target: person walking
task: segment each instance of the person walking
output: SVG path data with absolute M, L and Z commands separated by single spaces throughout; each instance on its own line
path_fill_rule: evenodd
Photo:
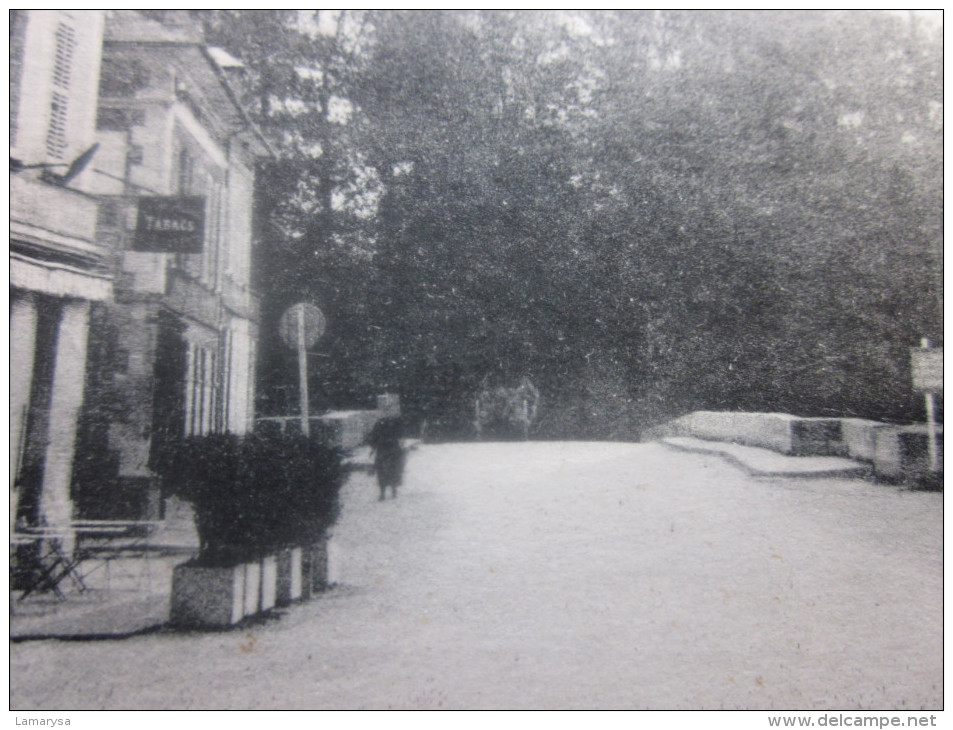
M 368 440 L 374 460 L 374 469 L 380 489 L 380 500 L 383 501 L 386 497 L 387 488 L 390 487 L 393 499 L 397 497 L 397 489 L 402 483 L 407 454 L 400 443 L 401 426 L 399 418 L 391 417 L 383 419 L 376 424 L 369 435 Z

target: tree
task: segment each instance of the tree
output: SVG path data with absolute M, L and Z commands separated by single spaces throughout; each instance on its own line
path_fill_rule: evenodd
M 369 290 L 368 268 L 375 244 L 371 220 L 375 213 L 378 182 L 362 156 L 349 96 L 352 79 L 362 71 L 370 30 L 365 13 L 354 11 L 228 11 L 202 11 L 209 43 L 222 45 L 245 63 L 239 84 L 256 121 L 278 152 L 277 159 L 263 165 L 258 175 L 261 230 L 261 286 L 265 293 L 262 315 L 261 370 L 265 411 L 281 411 L 289 406 L 282 394 L 295 371 L 294 356 L 278 340 L 276 323 L 287 306 L 299 301 L 316 301 L 329 318 L 329 332 L 313 360 L 311 390 L 318 405 L 368 389 L 366 381 L 354 377 L 352 362 L 362 341 L 348 335 L 364 325 L 362 316 Z
M 274 16 L 277 29 L 293 38 L 274 59 L 260 52 L 257 95 L 272 134 L 287 151 L 267 179 L 265 200 L 272 226 L 271 312 L 293 297 L 317 298 L 337 322 L 324 345 L 329 399 L 353 398 L 388 387 L 400 391 L 411 417 L 434 416 L 464 424 L 470 395 L 488 377 L 510 382 L 529 373 L 543 392 L 542 434 L 550 436 L 630 437 L 650 422 L 696 408 L 737 408 L 908 419 L 918 415 L 907 375 L 908 348 L 924 336 L 941 335 L 941 85 L 939 35 L 917 17 L 865 12 L 378 11 L 326 16 L 302 27 L 299 16 Z

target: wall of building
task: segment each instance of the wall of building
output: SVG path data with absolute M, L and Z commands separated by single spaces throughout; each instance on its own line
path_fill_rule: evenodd
M 14 51 L 22 51 L 22 56 L 16 59 L 15 66 L 20 83 L 16 99 L 16 116 L 11 129 L 11 156 L 30 164 L 41 162 L 70 162 L 93 144 L 101 48 L 103 35 L 103 13 L 95 11 L 33 10 L 20 12 L 18 31 L 23 40 Z M 54 94 L 62 103 L 54 108 Z
M 98 487 L 90 481 L 78 490 L 91 497 L 83 507 L 92 511 L 138 512 L 140 517 L 161 517 L 160 485 L 149 466 L 152 455 L 165 439 L 225 430 L 244 434 L 253 422 L 254 358 L 257 335 L 257 301 L 252 292 L 250 263 L 255 157 L 243 148 L 238 130 L 230 130 L 220 117 L 228 118 L 230 112 L 216 107 L 227 96 L 210 96 L 220 79 L 196 43 L 134 41 L 137 32 L 154 39 L 164 37 L 165 30 L 148 21 L 129 24 L 130 14 L 119 11 L 123 28 L 106 27 L 97 138 L 102 152 L 94 189 L 103 199 L 99 220 L 99 236 L 115 248 L 116 297 L 99 319 L 97 337 L 114 343 L 102 348 L 109 374 L 103 387 L 118 413 L 109 419 L 106 444 L 96 458 L 114 474 L 113 492 L 122 496 L 108 505 L 94 495 Z M 184 254 L 133 251 L 139 197 L 194 195 L 205 197 L 205 235 L 202 253 Z
M 91 177 L 88 169 L 66 180 L 64 173 L 93 144 L 103 19 L 99 11 L 27 11 L 16 12 L 11 30 L 11 167 L 10 190 L 11 378 L 10 421 L 11 461 L 11 523 L 15 520 L 67 529 L 74 510 L 71 482 L 77 456 L 76 445 L 86 394 L 87 350 L 90 312 L 93 304 L 111 299 L 113 290 L 108 251 L 96 238 L 97 202 L 84 193 Z
M 11 26 L 11 520 L 19 515 L 25 522 L 66 526 L 75 518 L 153 519 L 162 516 L 161 488 L 150 467 L 155 448 L 165 439 L 212 431 L 246 432 L 252 423 L 258 304 L 251 288 L 251 246 L 255 156 L 262 150 L 247 147 L 248 126 L 226 90 L 194 27 L 166 27 L 132 11 L 16 11 Z M 206 198 L 205 240 L 201 254 L 132 251 L 141 196 L 200 195 Z M 59 177 L 96 142 L 92 162 L 69 182 Z

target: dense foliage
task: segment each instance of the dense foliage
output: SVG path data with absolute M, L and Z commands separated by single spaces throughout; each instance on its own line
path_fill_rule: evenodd
M 545 396 L 537 431 L 542 437 L 628 438 L 653 422 L 696 408 L 750 409 L 894 419 L 922 418 L 922 405 L 910 388 L 909 349 L 926 336 L 942 344 L 942 43 L 938 25 L 917 13 L 858 12 L 484 11 L 221 12 L 204 15 L 211 40 L 244 59 L 251 107 L 283 155 L 263 173 L 263 410 L 280 413 L 294 402 L 279 395 L 295 382 L 295 360 L 274 335 L 281 310 L 295 299 L 313 299 L 329 314 L 330 328 L 313 360 L 311 391 L 316 404 L 354 405 L 384 389 L 399 391 L 409 418 L 467 429 L 480 383 L 510 386 L 527 373 Z
M 190 503 L 193 507 L 200 544 L 199 564 L 220 566 L 258 559 L 283 548 L 312 544 L 318 541 L 333 524 L 339 513 L 339 491 L 347 476 L 340 451 L 301 436 L 210 434 L 167 444 L 155 465 L 167 492 Z

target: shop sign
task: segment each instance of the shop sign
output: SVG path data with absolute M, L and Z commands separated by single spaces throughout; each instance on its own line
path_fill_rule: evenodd
M 150 196 L 139 198 L 137 218 L 132 250 L 142 252 L 194 254 L 201 253 L 205 235 L 205 198 L 200 196 Z

